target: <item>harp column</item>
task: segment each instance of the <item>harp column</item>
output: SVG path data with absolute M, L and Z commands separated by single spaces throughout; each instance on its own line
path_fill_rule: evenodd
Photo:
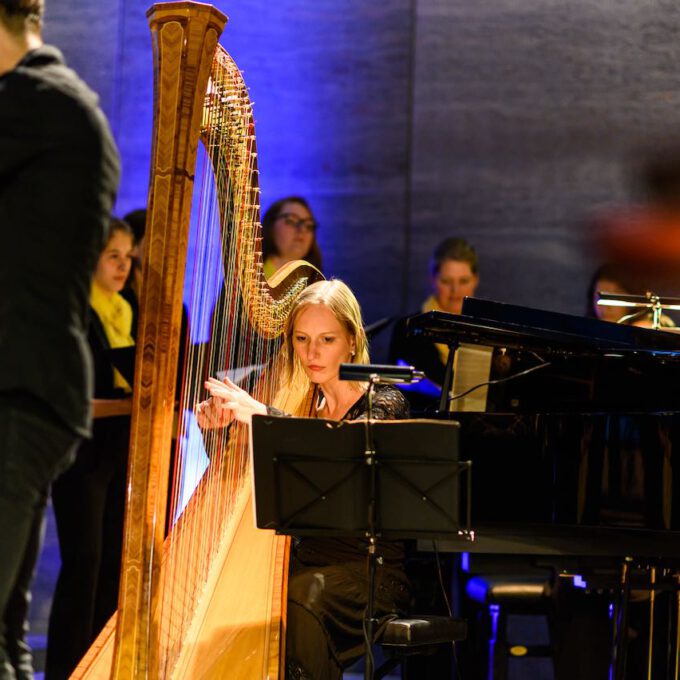
M 211 6 L 185 2 L 155 4 L 147 14 L 152 33 L 154 56 L 154 131 L 147 219 L 147 245 L 144 267 L 144 283 L 140 305 L 141 324 L 138 336 L 128 480 L 124 546 L 113 674 L 114 678 L 158 678 L 160 593 L 158 588 L 164 536 L 167 489 L 182 305 L 182 294 L 195 168 L 204 100 L 217 43 L 227 21 L 226 16 Z

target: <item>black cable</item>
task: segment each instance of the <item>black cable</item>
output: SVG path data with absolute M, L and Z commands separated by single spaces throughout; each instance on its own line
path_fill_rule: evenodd
M 442 569 L 439 552 L 437 546 L 437 544 L 435 540 L 432 541 L 436 564 L 439 583 L 449 617 L 453 619 L 453 614 L 443 578 Z M 452 646 L 453 658 L 456 676 L 459 680 L 463 680 L 463 678 L 457 656 L 457 651 L 456 642 L 452 640 L 451 644 Z
M 544 363 L 537 365 L 513 375 L 493 380 L 483 382 L 468 389 L 461 393 L 451 396 L 449 401 L 453 401 L 461 398 L 482 387 L 504 383 L 522 376 L 527 375 L 533 372 L 552 365 L 552 362 L 544 362 Z
M 370 660 L 371 667 L 375 670 L 375 663 L 372 646 L 374 640 L 370 640 L 367 627 L 367 622 L 369 607 L 367 603 L 362 620 L 362 628 L 365 645 L 366 655 Z M 371 557 L 370 554 L 367 558 L 367 584 L 371 583 L 370 582 Z M 368 598 L 372 597 L 373 593 L 368 592 Z
M 371 667 L 375 670 L 375 663 L 372 646 L 374 641 L 369 640 L 367 626 L 367 621 L 368 607 L 365 608 L 362 623 L 362 627 L 365 645 L 366 655 L 370 659 Z
M 439 552 L 437 546 L 436 541 L 432 541 L 435 558 L 437 569 L 439 583 L 441 588 L 442 594 L 446 607 L 449 617 L 453 618 L 453 613 L 443 580 L 442 568 L 441 565 Z

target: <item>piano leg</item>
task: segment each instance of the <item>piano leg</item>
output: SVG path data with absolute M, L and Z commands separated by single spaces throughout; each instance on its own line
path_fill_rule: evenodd
M 613 618 L 612 653 L 612 676 L 613 680 L 624 680 L 625 675 L 627 644 L 627 626 L 628 608 L 630 593 L 630 572 L 633 559 L 627 556 L 621 566 L 621 572 L 618 598 Z
M 676 602 L 676 613 L 675 626 L 676 630 L 675 649 L 675 659 L 674 680 L 680 680 L 680 573 L 675 573 L 676 588 L 677 588 L 675 596 Z
M 650 586 L 649 609 L 649 625 L 648 648 L 648 661 L 647 680 L 651 680 L 652 676 L 653 646 L 654 624 L 655 603 L 656 567 L 652 565 L 650 568 Z

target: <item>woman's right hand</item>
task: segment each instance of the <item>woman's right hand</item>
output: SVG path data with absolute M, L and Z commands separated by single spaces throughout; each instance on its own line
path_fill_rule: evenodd
M 267 407 L 263 404 L 255 399 L 246 391 L 241 388 L 227 377 L 222 380 L 218 380 L 214 378 L 208 378 L 205 384 L 206 389 L 210 392 L 213 403 L 230 414 L 230 418 L 234 418 L 238 421 L 250 425 L 253 414 L 267 414 Z

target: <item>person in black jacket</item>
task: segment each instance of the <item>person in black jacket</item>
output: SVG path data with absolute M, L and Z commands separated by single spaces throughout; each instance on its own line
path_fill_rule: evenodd
M 98 261 L 90 293 L 91 317 L 88 339 L 95 366 L 95 390 L 93 438 L 80 444 L 75 463 L 54 482 L 52 496 L 62 563 L 51 608 L 45 675 L 48 680 L 67 679 L 116 608 L 122 549 L 125 490 L 130 432 L 131 386 L 126 378 L 114 367 L 111 358 L 111 349 L 133 347 L 132 324 L 133 308 L 120 294 L 131 268 L 134 242 L 131 229 L 125 222 L 113 219 L 110 226 L 108 241 Z
M 58 49 L 43 44 L 41 37 L 43 0 L 0 0 L 0 235 L 3 245 L 0 258 L 0 492 L 0 678 L 32 678 L 32 658 L 25 640 L 30 584 L 40 545 L 40 533 L 50 482 L 72 461 L 79 439 L 90 434 L 91 362 L 86 342 L 90 278 L 103 242 L 119 179 L 119 156 L 96 96 L 65 64 Z

